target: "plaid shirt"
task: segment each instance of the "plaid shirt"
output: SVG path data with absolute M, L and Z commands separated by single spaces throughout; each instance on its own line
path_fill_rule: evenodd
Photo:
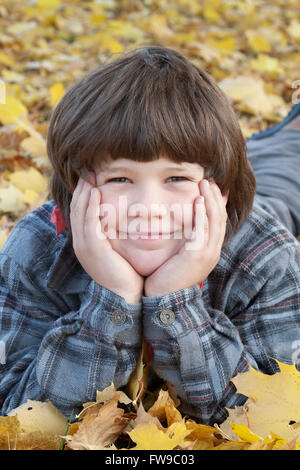
M 84 402 L 95 400 L 96 390 L 102 390 L 113 382 L 118 390 L 125 386 L 135 368 L 144 336 L 153 349 L 152 365 L 153 375 L 173 384 L 181 400 L 180 411 L 205 424 L 221 423 L 228 416 L 225 408 L 243 404 L 247 398 L 237 393 L 230 379 L 238 373 L 248 370 L 248 363 L 264 373 L 271 374 L 280 370 L 274 358 L 292 365 L 300 349 L 300 245 L 297 240 L 256 198 L 251 213 L 243 225 L 223 248 L 219 262 L 204 282 L 202 290 L 198 284 L 166 295 L 154 297 L 142 297 L 140 304 L 127 304 L 124 298 L 93 281 L 77 260 L 66 229 L 57 232 L 51 219 L 55 206 L 54 201 L 49 201 L 23 218 L 14 228 L 0 253 L 0 343 L 2 350 L 0 357 L 0 408 L 2 416 L 29 399 L 44 401 L 48 399 L 68 417 L 74 408 L 77 413 Z

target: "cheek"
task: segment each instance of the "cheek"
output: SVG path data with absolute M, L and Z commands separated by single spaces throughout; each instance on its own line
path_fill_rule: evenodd
M 119 198 L 118 196 L 107 191 L 101 190 L 101 207 L 99 217 L 102 224 L 102 230 L 106 232 L 109 227 L 114 228 L 118 219 L 118 210 Z
M 175 225 L 189 228 L 193 226 L 194 212 L 194 200 L 198 195 L 195 190 L 195 194 L 190 194 L 186 197 L 180 200 L 180 205 L 178 202 L 174 206 L 175 209 L 173 213 Z

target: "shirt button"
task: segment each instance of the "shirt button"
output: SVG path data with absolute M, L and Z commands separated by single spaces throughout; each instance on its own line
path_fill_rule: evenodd
M 168 309 L 165 309 L 161 311 L 159 316 L 162 323 L 166 325 L 170 325 L 174 322 L 175 316 L 174 312 L 172 310 Z
M 123 311 L 118 309 L 118 310 L 113 311 L 111 317 L 112 322 L 116 325 L 122 325 L 125 323 L 126 319 L 126 315 Z

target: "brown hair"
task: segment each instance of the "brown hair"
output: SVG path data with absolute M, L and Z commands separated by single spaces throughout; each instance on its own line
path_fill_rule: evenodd
M 228 241 L 243 223 L 251 211 L 256 188 L 255 176 L 246 156 L 246 144 L 236 117 L 228 98 L 209 75 L 177 51 L 162 46 L 150 46 L 145 48 L 138 48 L 112 61 L 100 66 L 70 88 L 63 97 L 52 114 L 47 139 L 47 150 L 53 169 L 50 181 L 50 190 L 52 197 L 62 212 L 70 232 L 70 204 L 81 170 L 93 171 L 101 161 L 109 156 L 113 159 L 122 158 L 145 162 L 153 160 L 163 155 L 177 162 L 199 163 L 204 169 L 204 178 L 213 177 L 223 194 L 229 193 L 227 205 L 228 218 L 224 244 Z

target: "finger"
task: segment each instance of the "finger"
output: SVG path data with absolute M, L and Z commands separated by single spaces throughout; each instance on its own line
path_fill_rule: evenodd
M 189 240 L 187 240 L 185 244 L 185 248 L 187 251 L 192 250 L 198 250 L 202 249 L 204 245 L 207 240 L 207 233 L 208 225 L 205 220 L 206 219 L 204 199 L 203 196 L 195 198 L 194 211 L 194 225 L 192 234 Z
M 221 213 L 223 213 L 224 217 L 227 218 L 227 214 L 226 207 L 228 199 L 229 194 L 229 190 L 225 195 L 222 195 L 222 193 L 219 187 L 216 183 L 212 177 L 210 183 L 210 188 L 211 188 L 216 197 L 216 199 L 220 206 Z
M 205 200 L 205 205 L 208 222 L 208 226 L 209 236 L 207 248 L 214 250 L 220 245 L 223 234 L 224 228 L 223 226 L 225 222 L 224 207 L 222 209 L 220 202 L 218 199 L 217 190 L 210 185 L 206 185 L 204 181 L 201 186 L 201 190 L 203 193 Z
M 96 239 L 101 240 L 107 239 L 102 230 L 102 226 L 101 221 L 99 215 L 100 215 L 101 193 L 97 188 L 91 188 L 90 195 L 88 203 L 88 207 L 86 213 L 84 228 L 85 233 L 85 237 L 91 242 Z
M 78 187 L 78 193 L 70 206 L 70 217 L 73 239 L 79 244 L 84 243 L 84 232 L 86 212 L 88 207 L 91 187 L 88 183 L 83 180 L 81 184 Z

